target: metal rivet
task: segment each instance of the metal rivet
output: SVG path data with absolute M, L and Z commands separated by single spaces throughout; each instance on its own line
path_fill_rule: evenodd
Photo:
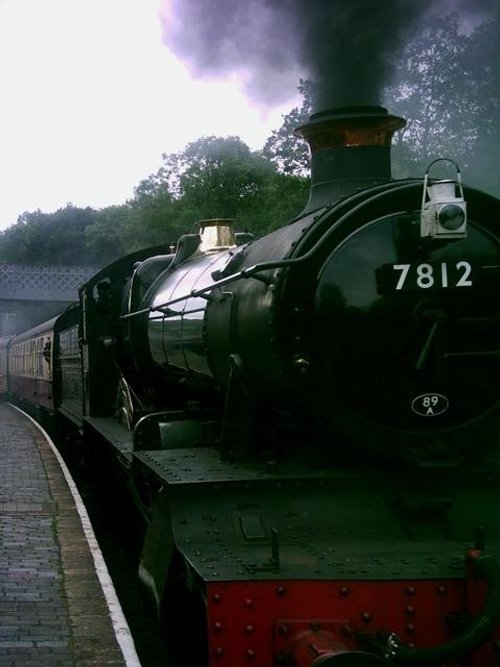
M 416 590 L 413 586 L 409 586 L 405 588 L 405 591 L 407 595 L 411 596 L 415 595 L 416 591 Z
M 247 659 L 254 659 L 256 654 L 255 655 L 255 651 L 252 649 L 247 649 L 246 654 Z
M 405 626 L 406 632 L 407 632 L 411 634 L 415 632 L 415 625 L 411 623 L 410 623 Z
M 249 598 L 246 598 L 244 602 L 245 607 L 247 607 L 248 608 L 253 606 L 253 600 Z
M 221 647 L 217 647 L 215 650 L 215 655 L 218 657 L 222 657 L 224 654 L 224 649 Z
M 276 594 L 279 596 L 284 596 L 286 593 L 286 588 L 282 586 L 278 586 L 276 589 Z
M 339 593 L 342 596 L 347 596 L 350 594 L 350 590 L 349 588 L 344 586 L 340 588 Z
M 442 585 L 440 585 L 437 587 L 437 591 L 438 595 L 443 596 L 447 594 L 447 590 L 446 586 Z
M 252 634 L 254 631 L 254 626 L 250 625 L 247 625 L 245 628 L 245 633 L 248 634 Z
M 361 615 L 363 621 L 366 623 L 370 622 L 372 619 L 372 614 L 369 612 L 363 612 Z
M 221 622 L 215 622 L 214 625 L 214 631 L 219 633 L 222 632 L 223 628 L 223 626 Z
M 405 609 L 406 614 L 409 615 L 414 615 L 415 613 L 415 609 L 412 605 L 408 605 Z
M 218 593 L 217 593 L 212 596 L 212 600 L 216 603 L 220 603 L 221 601 L 221 595 Z

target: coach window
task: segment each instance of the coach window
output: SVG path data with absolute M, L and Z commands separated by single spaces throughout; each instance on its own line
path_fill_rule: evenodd
M 28 363 L 28 374 L 33 376 L 36 372 L 36 341 L 32 340 L 30 344 Z
M 43 376 L 43 345 L 44 341 L 43 337 L 41 337 L 37 339 L 37 363 L 36 374 L 41 376 L 42 374 Z
M 47 363 L 48 367 L 49 372 L 50 371 L 51 361 L 51 341 L 49 337 L 44 343 L 42 352 L 43 360 Z M 43 368 L 43 363 L 42 366 Z
M 29 364 L 28 368 L 28 372 L 31 376 L 36 374 L 36 340 L 32 340 L 30 343 L 29 355 L 28 364 Z

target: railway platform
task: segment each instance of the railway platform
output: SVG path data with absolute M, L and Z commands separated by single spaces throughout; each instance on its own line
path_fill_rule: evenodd
M 80 497 L 59 454 L 43 432 L 26 416 L 8 404 L 0 402 L 0 667 L 112 666 L 140 667 L 132 638 Z

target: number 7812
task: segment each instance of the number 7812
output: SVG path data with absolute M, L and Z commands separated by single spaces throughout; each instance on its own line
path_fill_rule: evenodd
M 467 261 L 460 261 L 456 263 L 444 262 L 437 264 L 422 263 L 418 265 L 410 264 L 401 264 L 393 265 L 393 269 L 400 272 L 395 289 L 400 290 L 415 286 L 420 289 L 456 287 L 470 287 L 473 285 L 472 276 L 472 265 Z

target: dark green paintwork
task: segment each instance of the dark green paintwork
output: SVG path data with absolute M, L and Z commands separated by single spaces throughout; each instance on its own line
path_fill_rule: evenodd
M 205 580 L 305 579 L 402 580 L 406 579 L 462 577 L 465 552 L 483 539 L 488 553 L 500 555 L 500 470 L 497 464 L 473 467 L 426 469 L 395 473 L 393 469 L 356 473 L 331 470 L 298 471 L 285 467 L 271 471 L 260 465 L 232 465 L 221 462 L 212 449 L 140 452 L 134 456 L 165 485 L 162 504 L 165 531 L 171 525 L 176 544 L 197 574 Z M 279 542 L 279 568 L 276 563 L 277 538 Z

